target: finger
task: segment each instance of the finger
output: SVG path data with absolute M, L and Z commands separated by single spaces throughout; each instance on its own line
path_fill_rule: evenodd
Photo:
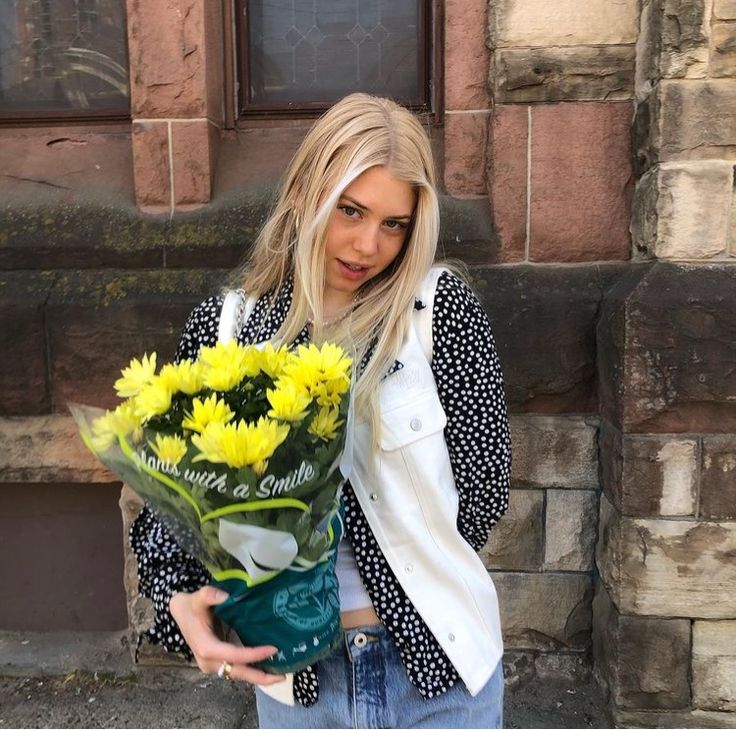
M 230 673 L 231 679 L 238 681 L 244 681 L 253 684 L 266 686 L 282 682 L 287 678 L 283 675 L 276 675 L 265 672 L 252 666 L 235 665 Z
M 198 604 L 208 607 L 218 605 L 224 602 L 229 596 L 226 592 L 213 586 L 205 586 L 192 594 L 193 600 Z
M 227 662 L 233 665 L 246 665 L 259 662 L 269 658 L 276 653 L 277 648 L 273 646 L 245 647 L 239 647 L 212 637 L 205 646 L 199 647 L 196 653 L 197 658 L 216 668 L 223 662 Z

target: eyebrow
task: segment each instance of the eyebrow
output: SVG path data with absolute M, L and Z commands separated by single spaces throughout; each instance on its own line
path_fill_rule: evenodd
M 353 198 L 347 195 L 343 194 L 340 199 L 346 200 L 350 202 L 357 208 L 370 212 L 370 209 L 366 206 Z M 386 216 L 387 219 L 396 220 L 409 220 L 412 218 L 412 214 L 403 214 L 399 215 L 394 215 Z

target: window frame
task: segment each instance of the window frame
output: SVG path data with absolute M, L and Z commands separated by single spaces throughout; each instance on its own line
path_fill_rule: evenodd
M 233 0 L 234 12 L 234 50 L 235 120 L 246 123 L 250 120 L 268 120 L 315 118 L 331 107 L 331 102 L 312 102 L 302 103 L 298 106 L 287 103 L 264 105 L 252 104 L 247 101 L 248 87 L 248 57 L 247 48 L 249 15 L 248 10 L 248 0 Z M 443 102 L 442 93 L 443 72 L 441 51 L 443 38 L 442 29 L 443 25 L 442 0 L 421 0 L 420 11 L 421 39 L 423 43 L 423 52 L 420 56 L 420 69 L 421 83 L 424 89 L 423 100 L 419 103 L 406 99 L 396 98 L 395 100 L 415 112 L 436 122 L 440 121 Z
M 123 37 L 125 52 L 125 66 L 128 72 L 128 98 L 127 109 L 124 113 L 121 109 L 112 108 L 108 109 L 102 108 L 94 111 L 66 109 L 62 110 L 29 110 L 5 111 L 0 106 L 0 126 L 45 126 L 79 124 L 117 124 L 123 122 L 130 122 L 132 118 L 131 109 L 130 66 L 128 40 L 127 7 L 125 0 L 121 0 L 124 21 L 123 30 Z

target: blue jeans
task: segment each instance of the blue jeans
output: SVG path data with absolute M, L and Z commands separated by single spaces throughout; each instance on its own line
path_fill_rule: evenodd
M 425 700 L 410 682 L 398 654 L 385 629 L 381 625 L 346 630 L 344 647 L 319 663 L 320 698 L 314 706 L 306 708 L 299 705 L 287 706 L 271 698 L 257 688 L 256 694 L 260 728 L 501 728 L 503 705 L 503 671 L 502 662 L 479 694 L 472 698 L 461 681 L 438 697 Z

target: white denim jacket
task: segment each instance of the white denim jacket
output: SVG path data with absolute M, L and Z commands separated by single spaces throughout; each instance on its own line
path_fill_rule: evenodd
M 380 451 L 372 451 L 370 430 L 365 422 L 355 422 L 351 485 L 385 558 L 417 611 L 442 647 L 472 696 L 476 695 L 489 680 L 503 654 L 498 602 L 494 584 L 479 556 L 457 530 L 458 497 L 444 434 L 446 420 L 431 368 L 431 321 L 435 287 L 442 269 L 432 268 L 416 296 L 427 306 L 415 314 L 414 326 L 410 328 L 398 359 L 404 366 L 381 382 L 379 395 L 381 416 Z M 293 676 L 288 676 L 286 682 L 260 689 L 283 703 L 293 704 Z M 235 329 L 234 299 L 229 305 L 226 298 L 220 329 L 221 339 Z M 247 303 L 246 310 L 237 314 L 248 316 L 253 303 Z

